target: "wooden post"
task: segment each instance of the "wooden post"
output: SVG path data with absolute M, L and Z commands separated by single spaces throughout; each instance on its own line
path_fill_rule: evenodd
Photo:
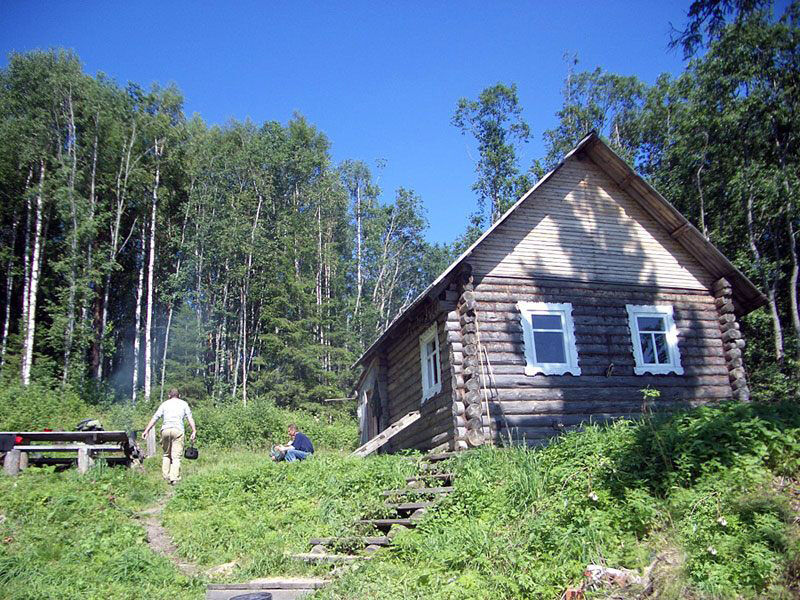
M 4 462 L 4 471 L 6 475 L 15 476 L 19 474 L 20 468 L 21 451 L 13 449 L 5 453 Z
M 146 441 L 147 448 L 146 453 L 146 457 L 148 458 L 156 455 L 156 433 L 153 427 L 148 433 Z
M 94 463 L 94 459 L 90 456 L 88 447 L 81 447 L 78 451 L 78 472 L 82 474 L 87 473 L 90 468 Z

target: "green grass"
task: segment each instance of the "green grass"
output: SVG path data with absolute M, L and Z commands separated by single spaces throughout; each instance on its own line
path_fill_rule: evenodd
M 151 503 L 164 491 L 162 483 L 152 469 L 146 474 L 124 469 L 106 467 L 101 464 L 83 477 L 73 470 L 56 474 L 49 468 L 28 470 L 16 478 L 0 477 L 0 513 L 4 518 L 0 528 L 0 596 L 5 600 L 57 599 L 62 600 L 104 600 L 112 598 L 160 598 L 193 599 L 202 598 L 204 586 L 179 574 L 168 560 L 150 551 L 146 543 L 144 530 L 132 517 L 133 512 Z
M 800 415 L 794 405 L 779 407 L 729 404 L 656 421 L 619 422 L 609 427 L 588 427 L 584 432 L 568 434 L 544 450 L 508 449 L 483 449 L 463 455 L 450 467 L 456 472 L 455 491 L 436 514 L 415 531 L 399 537 L 391 554 L 384 560 L 371 562 L 322 593 L 323 598 L 559 598 L 568 586 L 579 583 L 587 563 L 643 570 L 659 552 L 669 551 L 683 560 L 671 577 L 672 596 L 665 590 L 661 598 L 795 598 L 800 580 L 800 537 L 788 496 L 775 490 L 777 476 L 798 477 Z
M 337 453 L 317 453 L 313 459 L 295 463 L 274 463 L 261 456 L 239 452 L 220 455 L 201 473 L 189 479 L 179 487 L 166 512 L 166 521 L 182 553 L 205 566 L 237 560 L 240 567 L 234 578 L 253 577 L 314 571 L 304 565 L 284 558 L 285 552 L 308 552 L 308 538 L 354 533 L 356 520 L 367 514 L 380 514 L 385 511 L 379 491 L 404 485 L 404 477 L 413 473 L 413 465 L 396 457 L 384 456 L 366 460 Z
M 568 586 L 579 583 L 587 563 L 643 570 L 659 553 L 669 553 L 677 562 L 659 584 L 660 598 L 797 598 L 800 575 L 800 547 L 796 507 L 777 483 L 797 480 L 800 470 L 800 414 L 795 406 L 725 404 L 668 418 L 627 421 L 568 434 L 544 450 L 484 448 L 455 458 L 447 468 L 456 471 L 455 491 L 419 528 L 398 534 L 395 546 L 318 593 L 319 598 L 433 598 L 559 598 Z M 415 465 L 398 457 L 351 458 L 345 451 L 322 450 L 312 460 L 293 464 L 272 464 L 263 449 L 228 449 L 210 442 L 197 462 L 185 462 L 184 479 L 165 509 L 164 520 L 182 555 L 204 568 L 235 560 L 238 565 L 228 581 L 273 575 L 313 573 L 315 568 L 287 560 L 283 553 L 306 551 L 308 538 L 355 533 L 355 519 L 386 514 L 379 491 L 400 485 Z M 166 560 L 148 550 L 142 527 L 131 515 L 167 491 L 152 460 L 144 473 L 99 467 L 86 476 L 31 469 L 16 479 L 0 477 L 0 597 L 14 600 L 48 598 L 203 598 L 204 579 L 187 580 Z M 339 432 L 320 432 L 334 440 Z

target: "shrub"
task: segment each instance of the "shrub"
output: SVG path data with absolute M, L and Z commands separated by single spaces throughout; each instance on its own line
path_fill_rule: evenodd
M 27 387 L 17 384 L 0 387 L 0 430 L 15 431 L 41 430 L 45 428 L 58 429 L 73 429 L 81 419 L 96 417 L 98 408 L 88 405 L 69 385 L 62 389 L 55 389 L 43 384 L 33 382 Z
M 287 426 L 293 422 L 310 437 L 316 448 L 352 449 L 356 447 L 358 439 L 357 423 L 348 408 L 307 403 L 296 409 L 278 408 L 271 399 L 253 398 L 246 407 L 239 402 L 212 403 L 207 398 L 189 399 L 198 429 L 198 443 L 207 446 L 264 448 L 273 443 L 287 442 Z M 159 403 L 155 394 L 149 403 L 140 400 L 135 406 L 127 402 L 112 401 L 105 399 L 89 402 L 71 386 L 59 387 L 34 382 L 26 388 L 17 383 L 0 388 L 0 430 L 73 429 L 81 419 L 98 418 L 106 429 L 143 430 Z

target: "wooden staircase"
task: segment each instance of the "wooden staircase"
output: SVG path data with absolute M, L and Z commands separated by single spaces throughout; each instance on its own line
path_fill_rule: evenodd
M 423 456 L 419 465 L 420 474 L 406 478 L 406 487 L 381 492 L 386 498 L 385 505 L 391 514 L 386 518 L 358 520 L 364 535 L 317 538 L 309 539 L 309 552 L 287 555 L 292 559 L 317 564 L 332 565 L 331 576 L 336 576 L 340 569 L 346 569 L 358 562 L 368 560 L 377 552 L 391 546 L 393 538 L 403 529 L 416 527 L 422 518 L 444 497 L 453 491 L 453 473 L 439 471 L 441 462 L 455 455 L 454 451 Z M 206 600 L 226 600 L 245 593 L 266 592 L 272 593 L 274 600 L 295 600 L 329 584 L 330 578 L 275 578 L 257 580 L 244 584 L 224 584 L 208 585 Z
M 350 562 L 369 559 L 375 552 L 390 546 L 393 538 L 402 528 L 414 528 L 436 503 L 452 491 L 453 474 L 446 472 L 427 472 L 437 463 L 452 457 L 454 452 L 424 456 L 421 463 L 426 467 L 425 472 L 406 479 L 406 487 L 383 491 L 382 495 L 386 497 L 385 505 L 393 514 L 384 518 L 362 519 L 356 522 L 365 528 L 365 535 L 356 536 L 310 539 L 311 547 L 310 552 L 294 557 L 315 562 Z

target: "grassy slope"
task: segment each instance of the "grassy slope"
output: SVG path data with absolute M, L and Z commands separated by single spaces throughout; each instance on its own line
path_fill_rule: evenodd
M 558 598 L 567 586 L 578 582 L 588 562 L 643 569 L 665 547 L 685 557 L 672 597 L 795 597 L 788 587 L 800 570 L 800 547 L 790 499 L 775 486 L 777 476 L 797 477 L 800 458 L 800 417 L 795 407 L 730 406 L 701 410 L 663 422 L 623 423 L 568 435 L 544 451 L 486 449 L 466 454 L 451 465 L 457 472 L 456 491 L 420 529 L 398 536 L 396 548 L 320 593 L 324 598 Z M 236 559 L 240 565 L 232 580 L 308 570 L 285 560 L 282 552 L 306 549 L 306 538 L 352 531 L 352 521 L 363 514 L 380 515 L 379 490 L 399 485 L 411 465 L 392 456 L 357 460 L 335 451 L 322 452 L 312 461 L 291 465 L 270 463 L 262 453 L 222 450 L 203 452 L 199 462 L 187 465 L 185 478 L 163 516 L 183 555 L 206 567 Z M 165 492 L 154 463 L 143 473 L 98 468 L 86 479 L 74 473 L 26 472 L 19 479 L 0 478 L 0 567 L 0 598 L 202 598 L 202 584 L 178 576 L 169 562 L 151 553 L 144 542 L 144 531 L 130 515 Z
M 780 476 L 797 477 L 800 463 L 800 415 L 795 406 L 775 407 L 729 405 L 718 408 L 705 408 L 666 421 L 620 422 L 608 428 L 591 427 L 582 433 L 570 434 L 543 451 L 485 449 L 462 456 L 453 466 L 458 475 L 456 490 L 441 510 L 420 529 L 397 540 L 397 547 L 389 560 L 373 562 L 323 593 L 324 598 L 559 598 L 569 584 L 577 584 L 587 563 L 644 569 L 658 552 L 670 549 L 685 561 L 671 576 L 671 590 L 662 597 L 743 598 L 752 597 L 795 598 L 800 590 L 800 546 L 797 523 L 798 513 L 788 494 L 775 489 Z

